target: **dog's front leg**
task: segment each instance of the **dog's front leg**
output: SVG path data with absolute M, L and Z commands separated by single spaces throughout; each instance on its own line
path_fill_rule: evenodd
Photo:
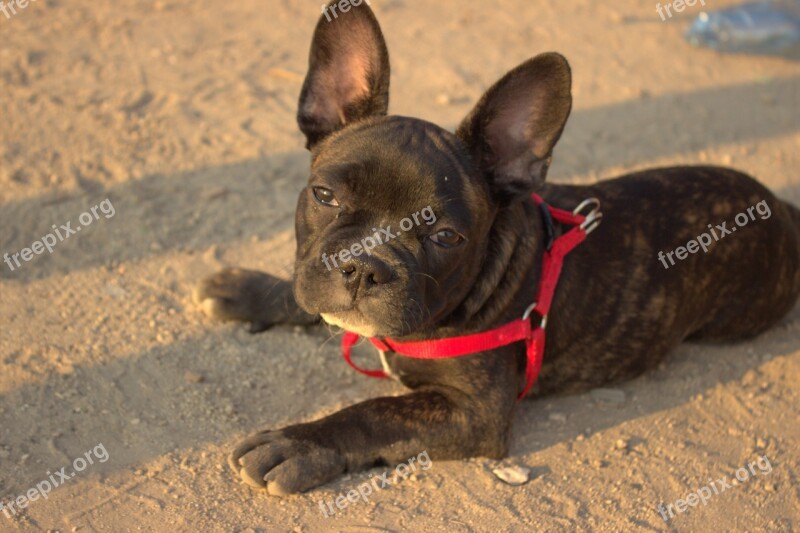
M 369 400 L 312 423 L 290 426 L 281 430 L 258 433 L 239 443 L 229 458 L 230 465 L 247 484 L 265 489 L 271 494 L 281 496 L 307 490 L 327 482 L 342 474 L 381 465 L 395 466 L 425 451 L 433 459 L 456 459 L 477 456 L 500 458 L 506 454 L 510 420 L 515 400 L 514 390 L 503 393 L 496 390 L 485 395 L 467 395 L 454 389 L 432 386 L 401 397 L 386 397 Z
M 238 268 L 226 268 L 204 279 L 195 287 L 193 294 L 194 301 L 208 316 L 222 320 L 236 320 L 250 323 L 250 332 L 255 333 L 263 331 L 274 325 L 282 324 L 309 325 L 319 321 L 319 317 L 305 312 L 298 306 L 293 295 L 291 283 L 261 272 Z

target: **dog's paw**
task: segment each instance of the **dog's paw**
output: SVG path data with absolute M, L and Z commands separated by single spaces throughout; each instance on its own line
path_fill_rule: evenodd
M 319 444 L 310 439 L 297 436 L 289 437 L 286 430 L 260 432 L 240 442 L 228 458 L 229 465 L 241 478 L 244 482 L 253 487 L 267 490 L 270 495 L 283 496 L 305 491 L 325 483 L 344 473 L 346 465 L 344 458 L 337 450 Z M 304 426 L 296 426 L 292 429 L 300 429 Z
M 282 304 L 286 292 L 291 290 L 289 283 L 264 273 L 238 268 L 226 268 L 202 280 L 193 290 L 193 299 L 206 315 L 216 319 L 250 322 L 252 332 L 262 331 L 286 319 L 286 314 Z

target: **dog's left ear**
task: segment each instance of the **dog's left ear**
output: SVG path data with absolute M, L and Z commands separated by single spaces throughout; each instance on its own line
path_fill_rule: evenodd
M 347 11 L 337 10 L 339 4 L 334 0 L 323 8 L 323 13 L 316 27 L 312 42 L 309 60 L 309 69 L 300 95 L 297 122 L 307 141 L 306 148 L 311 149 L 317 142 L 348 124 L 375 115 L 386 115 L 388 108 L 388 97 L 390 73 L 388 51 L 378 22 L 369 6 L 363 1 L 349 3 Z
M 562 133 L 571 109 L 571 72 L 567 60 L 558 53 L 545 53 L 537 56 L 515 68 L 489 89 L 455 132 L 466 143 L 474 160 L 488 180 L 497 201 L 502 204 L 531 193 L 543 185 L 551 159 L 552 150 Z

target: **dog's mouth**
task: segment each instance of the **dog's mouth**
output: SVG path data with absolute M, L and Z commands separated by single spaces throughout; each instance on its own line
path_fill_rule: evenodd
M 352 294 L 357 291 L 337 279 L 339 274 L 326 274 L 325 269 L 302 259 L 298 265 L 294 281 L 294 292 L 297 303 L 307 313 L 321 316 L 324 322 L 364 337 L 386 337 L 395 338 L 413 333 L 421 326 L 429 315 L 424 299 L 425 295 L 422 287 L 407 281 L 405 272 L 399 267 L 400 277 L 389 283 L 377 284 L 364 283 L 358 290 L 358 294 Z M 322 283 L 330 283 L 335 286 L 323 289 Z
M 378 332 L 376 325 L 367 320 L 357 309 L 354 308 L 349 310 L 330 313 L 320 313 L 322 319 L 329 324 L 357 334 L 364 337 L 375 337 Z

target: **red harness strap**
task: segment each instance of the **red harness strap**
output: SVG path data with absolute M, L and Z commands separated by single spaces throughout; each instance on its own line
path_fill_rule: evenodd
M 370 342 L 379 350 L 386 352 L 390 351 L 410 357 L 422 359 L 435 359 L 457 357 L 487 351 L 522 341 L 526 344 L 527 362 L 525 375 L 526 385 L 518 398 L 522 399 L 534 384 L 541 368 L 545 344 L 545 331 L 547 319 L 563 264 L 564 257 L 581 242 L 597 225 L 602 216 L 599 210 L 599 200 L 590 199 L 583 202 L 572 213 L 545 204 L 542 198 L 534 193 L 533 198 L 537 205 L 544 205 L 554 220 L 574 227 L 552 242 L 552 246 L 544 255 L 537 299 L 526 311 L 522 318 L 484 332 L 461 336 L 421 341 L 399 342 L 388 339 L 369 338 Z M 351 359 L 351 349 L 361 336 L 351 332 L 345 332 L 342 341 L 342 351 L 345 361 L 357 371 L 371 377 L 390 377 L 382 370 L 368 370 L 358 367 Z M 531 328 L 530 313 L 535 309 L 542 317 L 540 325 L 535 328 Z M 577 213 L 592 203 L 596 206 L 586 217 Z

